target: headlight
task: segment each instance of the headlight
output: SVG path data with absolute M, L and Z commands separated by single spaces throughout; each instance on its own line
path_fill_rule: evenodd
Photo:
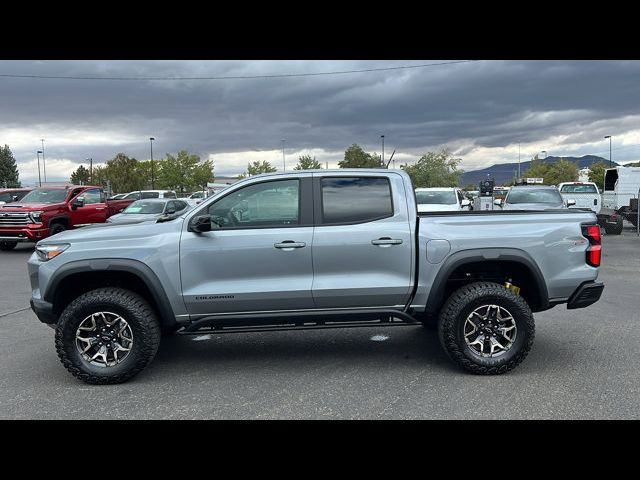
M 33 211 L 35 212 L 30 212 L 30 217 L 33 223 L 42 223 L 42 211 Z
M 54 258 L 65 251 L 71 245 L 67 244 L 50 244 L 48 245 L 42 245 L 36 246 L 35 250 L 38 257 L 42 262 L 48 261 Z

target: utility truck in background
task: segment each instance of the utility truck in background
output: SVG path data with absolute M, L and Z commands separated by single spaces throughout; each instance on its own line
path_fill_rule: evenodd
M 621 234 L 623 227 L 623 219 L 627 220 L 637 227 L 638 201 L 637 201 L 640 189 L 640 167 L 630 167 L 619 166 L 605 170 L 604 187 L 604 191 L 602 195 L 602 207 L 600 211 L 597 215 L 599 224 L 604 227 L 606 232 L 610 234 Z

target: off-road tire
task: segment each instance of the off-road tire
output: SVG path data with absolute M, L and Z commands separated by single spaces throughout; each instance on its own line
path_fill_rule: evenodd
M 63 312 L 57 324 L 55 334 L 55 342 L 57 353 L 65 368 L 73 375 L 84 382 L 92 384 L 115 384 L 125 382 L 143 370 L 153 359 L 158 349 L 161 336 L 161 329 L 156 314 L 146 300 L 134 292 L 120 288 L 107 287 L 90 291 L 81 295 L 69 304 Z M 75 336 L 78 327 L 85 317 L 100 311 L 112 312 L 123 317 L 131 328 L 134 342 L 130 352 L 119 364 L 107 367 L 93 366 L 82 358 L 76 346 Z
M 17 246 L 17 242 L 0 242 L 0 251 L 10 251 L 14 249 Z
M 65 225 L 61 223 L 55 223 L 50 227 L 49 232 L 49 236 L 53 236 L 54 235 L 62 232 L 66 230 L 67 229 Z
M 533 316 L 529 306 L 524 299 L 510 290 L 499 284 L 490 282 L 479 282 L 466 285 L 455 291 L 447 300 L 441 311 L 438 323 L 438 331 L 440 342 L 448 356 L 457 364 L 465 370 L 475 374 L 488 375 L 501 374 L 511 370 L 524 360 L 532 346 L 535 334 L 535 328 Z M 488 303 L 498 305 L 508 310 L 515 320 L 517 331 L 512 347 L 503 354 L 497 357 L 482 357 L 466 344 L 464 337 L 464 324 L 467 317 L 475 309 Z
M 618 219 L 616 225 L 610 225 L 605 223 L 605 231 L 607 234 L 614 235 L 620 235 L 623 229 L 624 221 L 622 216 L 618 216 Z

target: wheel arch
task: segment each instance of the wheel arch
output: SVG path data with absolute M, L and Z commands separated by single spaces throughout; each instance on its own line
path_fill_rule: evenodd
M 437 273 L 428 297 L 425 312 L 429 314 L 437 314 L 450 294 L 455 290 L 463 285 L 477 281 L 492 281 L 491 276 L 502 275 L 514 278 L 513 284 L 522 288 L 520 293 L 529 305 L 532 311 L 541 311 L 550 308 L 548 292 L 545 279 L 537 264 L 529 254 L 523 250 L 512 248 L 485 248 L 460 251 L 453 254 L 444 262 Z M 458 279 L 458 275 L 466 272 L 472 275 L 468 278 Z M 483 271 L 487 274 L 483 278 Z
M 59 315 L 72 300 L 82 294 L 93 289 L 108 286 L 117 286 L 129 289 L 143 296 L 157 312 L 163 327 L 171 327 L 177 324 L 172 308 L 163 286 L 154 272 L 145 264 L 139 261 L 130 259 L 93 259 L 70 262 L 60 267 L 51 277 L 43 294 L 43 299 L 52 304 L 54 313 Z

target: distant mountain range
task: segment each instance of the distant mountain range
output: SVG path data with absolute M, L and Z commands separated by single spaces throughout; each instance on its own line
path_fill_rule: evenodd
M 461 176 L 460 185 L 465 186 L 469 184 L 478 185 L 480 181 L 487 178 L 487 174 L 491 178 L 495 178 L 496 186 L 510 181 L 517 177 L 518 171 L 518 163 L 507 163 L 490 166 L 484 169 L 465 172 Z M 561 157 L 549 156 L 544 159 L 545 162 L 552 163 L 556 163 L 561 159 L 565 159 L 577 163 L 580 169 L 589 167 L 592 164 L 599 161 L 603 161 L 608 164 L 608 160 L 602 157 L 591 155 L 586 155 L 581 157 Z M 520 171 L 522 177 L 531 164 L 531 161 L 524 161 L 520 163 Z M 616 161 L 611 164 L 617 166 Z

